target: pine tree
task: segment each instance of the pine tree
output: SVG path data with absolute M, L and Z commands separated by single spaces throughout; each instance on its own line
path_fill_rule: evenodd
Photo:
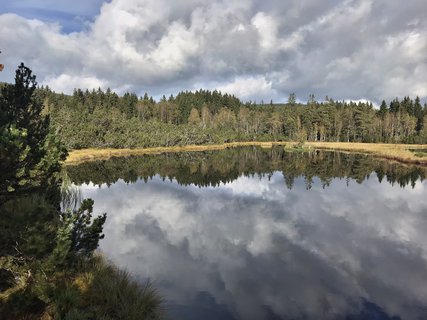
M 56 247 L 51 258 L 55 259 L 56 263 L 72 262 L 76 256 L 90 257 L 94 251 L 98 246 L 99 240 L 105 238 L 102 233 L 104 224 L 106 220 L 106 213 L 92 220 L 92 214 L 94 201 L 91 199 L 84 199 L 79 209 L 73 211 L 69 210 L 65 212 L 61 213 L 61 225 L 57 233 L 57 240 Z
M 55 136 L 49 134 L 49 117 L 41 115 L 43 106 L 40 100 L 35 97 L 34 92 L 36 88 L 36 78 L 28 67 L 21 63 L 16 72 L 14 85 L 6 85 L 1 89 L 0 104 L 0 196 L 19 191 L 24 191 L 47 183 L 54 173 L 58 171 L 59 161 L 65 158 L 66 150 Z

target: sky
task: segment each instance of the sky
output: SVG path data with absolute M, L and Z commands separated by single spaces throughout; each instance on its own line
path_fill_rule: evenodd
M 427 101 L 427 2 L 423 0 L 396 1 L 384 0 L 330 0 L 326 1 L 310 0 L 111 0 L 0 0 L 0 62 L 5 64 L 5 69 L 0 75 L 0 81 L 12 82 L 16 66 L 22 61 L 34 71 L 40 84 L 47 85 L 58 92 L 71 93 L 74 88 L 110 88 L 120 93 L 131 91 L 141 95 L 146 92 L 156 97 L 173 94 L 182 90 L 215 89 L 234 94 L 243 100 L 285 102 L 292 91 L 303 102 L 312 93 L 321 101 L 327 96 L 340 100 L 370 100 L 377 104 L 383 99 L 389 101 L 396 97 L 419 96 L 423 101 Z

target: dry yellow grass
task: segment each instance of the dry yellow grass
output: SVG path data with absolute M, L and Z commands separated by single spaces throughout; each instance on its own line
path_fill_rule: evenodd
M 105 160 L 113 157 L 137 155 L 152 154 L 156 154 L 170 152 L 178 152 L 187 151 L 185 152 L 196 151 L 221 150 L 223 149 L 244 146 L 251 146 L 272 147 L 272 145 L 285 145 L 285 142 L 234 142 L 230 143 L 207 145 L 190 145 L 184 146 L 162 147 L 144 148 L 126 149 L 128 148 L 120 149 L 107 148 L 101 149 L 95 149 L 95 148 L 76 150 L 72 150 L 65 161 L 65 164 L 72 164 L 94 160 Z
M 97 160 L 105 160 L 114 157 L 150 154 L 156 154 L 168 152 L 195 151 L 221 150 L 228 148 L 247 146 L 259 146 L 264 148 L 268 148 L 274 145 L 279 145 L 292 147 L 298 143 L 295 142 L 234 142 L 214 145 L 195 145 L 166 147 L 123 149 L 114 149 L 110 148 L 102 149 L 90 149 L 74 150 L 70 152 L 65 162 L 66 165 L 75 164 L 88 161 Z M 368 143 L 321 142 L 307 142 L 303 146 L 316 149 L 335 150 L 371 154 L 385 159 L 394 160 L 404 163 L 410 163 L 422 165 L 427 165 L 427 157 L 418 157 L 407 149 L 427 149 L 427 145 L 384 144 Z
M 415 155 L 416 154 L 408 149 L 427 149 L 427 145 L 392 144 L 370 143 L 356 143 L 334 142 L 308 142 L 304 145 L 314 148 L 319 149 L 332 150 L 345 151 L 369 154 L 386 159 L 398 161 L 404 163 L 409 163 L 421 165 L 427 165 L 427 157 L 419 157 Z

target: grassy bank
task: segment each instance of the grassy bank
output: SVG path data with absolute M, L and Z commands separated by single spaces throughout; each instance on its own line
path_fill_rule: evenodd
M 152 148 L 116 149 L 111 148 L 101 149 L 83 149 L 70 151 L 65 163 L 66 164 L 77 164 L 83 162 L 94 160 L 105 160 L 113 157 L 126 156 L 150 154 L 156 154 L 168 152 L 197 151 L 222 150 L 228 148 L 248 146 L 258 146 L 270 148 L 273 145 L 285 145 L 288 143 L 282 142 L 232 142 L 232 143 L 201 145 L 171 146 L 173 147 L 156 147 Z
M 318 149 L 342 151 L 370 154 L 378 157 L 403 163 L 423 165 L 427 165 L 427 157 L 422 156 L 418 153 L 411 151 L 416 149 L 425 150 L 427 145 L 403 144 L 391 144 L 369 143 L 356 143 L 334 142 L 308 142 L 304 145 L 307 146 Z
M 298 144 L 295 142 L 234 142 L 230 143 L 207 145 L 195 145 L 149 148 L 121 149 L 84 149 L 71 151 L 65 162 L 66 165 L 71 165 L 83 162 L 97 160 L 106 160 L 113 157 L 137 155 L 154 154 L 169 152 L 220 150 L 230 148 L 248 146 L 257 146 L 269 148 L 275 145 L 292 148 Z M 387 144 L 365 143 L 324 142 L 305 142 L 304 147 L 308 148 L 352 152 L 371 154 L 379 157 L 404 163 L 408 163 L 422 165 L 427 165 L 427 157 L 423 156 L 418 153 L 410 151 L 416 149 L 427 150 L 427 145 Z
M 163 315 L 162 300 L 150 283 L 140 284 L 127 272 L 119 269 L 100 255 L 96 255 L 88 260 L 80 261 L 71 273 L 65 270 L 46 277 L 31 274 L 20 278 L 16 285 L 0 293 L 0 314 L 5 317 L 0 319 L 37 319 L 52 320 L 56 319 L 75 320 L 103 319 L 107 320 L 120 319 L 138 320 L 143 319 L 161 319 Z

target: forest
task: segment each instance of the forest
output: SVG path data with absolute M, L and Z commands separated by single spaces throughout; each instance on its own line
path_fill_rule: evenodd
M 427 143 L 427 103 L 421 104 L 419 97 L 412 98 L 408 97 L 396 98 L 388 103 L 383 100 L 379 108 L 374 108 L 371 102 L 357 102 L 337 101 L 327 97 L 320 103 L 311 93 L 306 104 L 298 103 L 295 94 L 290 94 L 287 102 L 282 104 L 268 103 L 243 102 L 235 96 L 217 91 L 202 90 L 181 92 L 168 98 L 164 97 L 157 102 L 146 93 L 142 98 L 128 92 L 121 96 L 109 90 L 87 90 L 75 89 L 72 95 L 59 94 L 46 87 L 41 86 L 35 93 L 45 106 L 44 113 L 49 114 L 54 131 L 69 149 L 79 149 L 92 147 L 101 148 L 128 148 L 220 143 L 236 141 L 320 141 L 343 142 Z

